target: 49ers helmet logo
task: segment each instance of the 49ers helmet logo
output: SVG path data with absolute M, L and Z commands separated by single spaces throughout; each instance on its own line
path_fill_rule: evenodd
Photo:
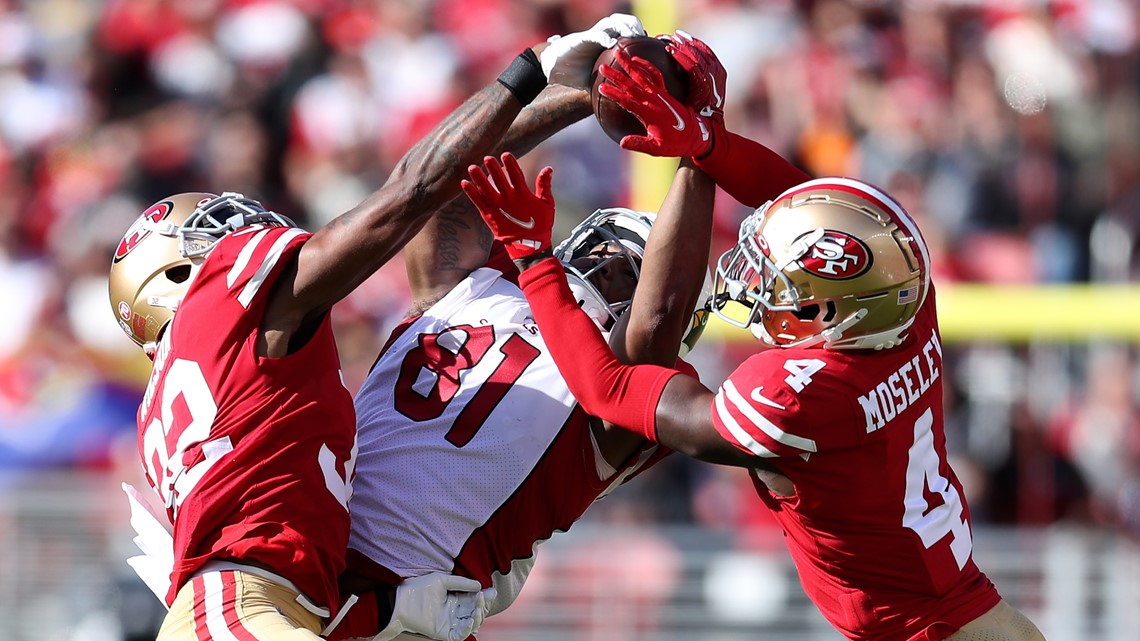
M 159 223 L 169 215 L 173 209 L 173 203 L 169 201 L 162 201 L 152 206 L 141 215 L 130 227 L 118 245 L 112 263 L 116 263 L 124 258 L 147 237 L 151 234 L 151 230 L 145 226 L 145 222 Z
M 834 280 L 843 280 L 857 277 L 868 271 L 872 262 L 872 255 L 868 247 L 861 239 L 841 231 L 825 230 L 824 235 L 810 247 L 808 251 L 798 262 L 805 271 L 822 278 Z

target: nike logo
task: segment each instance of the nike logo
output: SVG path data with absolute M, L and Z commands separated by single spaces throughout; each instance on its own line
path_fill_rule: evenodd
M 525 221 L 516 218 L 501 208 L 498 210 L 506 219 L 524 229 L 532 229 L 535 225 L 535 219 L 532 217 Z
M 758 386 L 751 391 L 751 398 L 755 401 L 768 406 L 781 410 L 786 410 L 786 408 L 780 404 L 773 401 L 762 395 L 763 386 Z
M 672 113 L 678 122 L 673 126 L 676 131 L 684 131 L 686 126 L 684 121 L 680 114 L 674 109 L 664 97 L 658 94 L 658 97 Z
M 723 103 L 723 99 L 717 91 L 716 81 L 711 72 L 708 75 L 713 94 L 716 100 L 716 106 L 721 107 Z

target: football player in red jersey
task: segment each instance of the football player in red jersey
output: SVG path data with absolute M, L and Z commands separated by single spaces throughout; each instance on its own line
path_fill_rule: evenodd
M 343 384 L 329 317 L 330 308 L 400 250 L 438 208 L 459 194 L 460 172 L 491 150 L 518 114 L 548 83 L 545 70 L 592 42 L 570 38 L 554 47 L 543 43 L 523 52 L 495 81 L 471 97 L 404 156 L 384 185 L 359 205 L 311 235 L 242 194 L 181 194 L 156 202 L 128 230 L 114 255 L 110 275 L 110 303 L 123 329 L 155 362 L 138 415 L 139 449 L 145 472 L 165 509 L 164 522 L 141 536 L 148 554 L 134 563 L 170 609 L 158 636 L 163 641 L 216 638 L 237 639 L 313 638 L 334 625 L 342 608 L 337 579 L 344 569 L 349 526 L 348 504 L 356 459 L 355 415 L 350 395 Z M 383 594 L 363 593 L 356 605 L 391 637 L 406 630 L 451 641 L 467 637 L 481 620 L 485 598 L 477 581 L 437 574 L 424 576 Z M 172 538 L 162 540 L 163 526 L 173 526 Z
M 518 273 L 502 245 L 496 245 L 470 200 L 458 198 L 436 215 L 405 250 L 414 308 L 388 341 L 356 398 L 360 444 L 353 498 L 349 568 L 366 587 L 429 571 L 451 572 L 495 589 L 488 616 L 506 609 L 521 591 L 542 542 L 569 528 L 594 501 L 665 454 L 639 437 L 588 417 L 576 404 L 545 345 L 551 338 L 538 330 L 516 281 Z M 577 227 L 556 252 L 582 306 L 628 361 L 674 365 L 687 330 L 703 328 L 704 309 L 693 315 L 706 283 L 713 191 L 711 180 L 685 159 L 657 215 L 616 208 L 598 210 Z M 571 86 L 551 86 L 520 115 L 499 147 L 521 153 L 592 112 L 585 84 L 593 60 L 584 57 L 578 84 L 564 71 L 558 80 Z M 640 23 L 616 25 L 615 35 L 641 34 Z M 511 163 L 500 178 L 521 178 L 521 168 Z M 517 204 L 521 224 L 529 224 L 528 202 Z M 539 178 L 539 193 L 550 193 L 549 174 Z M 493 171 L 499 162 L 492 156 L 484 162 Z M 630 306 L 635 286 L 640 298 Z
M 962 487 L 946 459 L 942 389 L 943 363 L 927 249 L 916 223 L 891 197 L 869 184 L 846 178 L 824 178 L 792 185 L 742 222 L 738 243 L 718 260 L 713 308 L 728 321 L 748 328 L 769 347 L 746 359 L 714 393 L 694 378 L 657 365 L 623 365 L 596 335 L 564 283 L 560 265 L 547 250 L 554 205 L 551 198 L 524 211 L 537 222 L 527 227 L 517 225 L 520 181 L 483 180 L 464 185 L 498 239 L 507 243 L 521 272 L 519 279 L 540 327 L 565 337 L 549 347 L 576 399 L 588 411 L 648 439 L 706 461 L 749 466 L 758 495 L 780 523 L 806 593 L 829 622 L 849 639 L 864 641 L 1041 641 L 1043 636 L 1030 620 L 1003 600 L 973 559 L 971 522 Z M 706 170 L 745 202 L 757 195 L 747 176 L 792 175 L 787 163 L 773 153 L 742 153 L 758 145 L 727 133 L 711 110 L 682 112 L 676 104 L 663 113 L 648 96 L 665 94 L 654 68 L 626 58 L 626 73 L 611 73 L 616 88 L 606 90 L 647 125 L 647 136 L 624 140 L 623 147 L 654 153 L 700 154 Z M 713 71 L 720 65 L 704 44 L 680 32 L 674 42 L 698 65 Z M 743 316 L 723 311 L 733 304 L 743 305 Z

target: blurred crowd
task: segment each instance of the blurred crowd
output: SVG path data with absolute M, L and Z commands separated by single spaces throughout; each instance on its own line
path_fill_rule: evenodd
M 150 364 L 116 326 L 107 303 L 106 276 L 114 246 L 135 216 L 160 197 L 183 191 L 241 191 L 313 230 L 354 205 L 384 181 L 395 161 L 459 102 L 495 77 L 517 52 L 547 36 L 587 28 L 603 15 L 636 7 L 605 0 L 0 0 L 0 299 L 7 310 L 0 315 L 0 493 L 45 469 L 108 469 L 134 439 L 134 413 Z M 1140 7 L 1132 0 L 677 0 L 676 24 L 710 43 L 728 69 L 728 128 L 766 143 L 815 175 L 855 175 L 889 190 L 918 218 L 935 257 L 937 283 L 1131 283 L 1140 272 Z M 1072 520 L 1140 531 L 1140 372 L 1135 344 L 957 344 L 947 354 L 952 443 L 979 522 L 1035 524 Z M 728 528 L 767 523 L 742 474 L 674 458 L 600 504 L 588 518 L 616 522 L 693 522 Z M 566 229 L 597 207 L 630 204 L 629 158 L 589 119 L 559 134 L 525 160 L 555 166 L 555 193 Z M 347 382 L 354 391 L 408 301 L 402 263 L 395 260 L 334 310 Z M 710 341 L 695 350 L 704 381 L 714 385 L 751 345 Z M 714 257 L 734 242 L 743 207 L 723 195 L 718 200 Z

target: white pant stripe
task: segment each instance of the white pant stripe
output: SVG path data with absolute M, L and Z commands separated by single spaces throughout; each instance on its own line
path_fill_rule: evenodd
M 238 641 L 237 637 L 231 632 L 226 623 L 224 616 L 223 584 L 220 572 L 208 572 L 202 575 L 205 596 L 205 615 L 207 628 L 212 638 L 216 641 Z

